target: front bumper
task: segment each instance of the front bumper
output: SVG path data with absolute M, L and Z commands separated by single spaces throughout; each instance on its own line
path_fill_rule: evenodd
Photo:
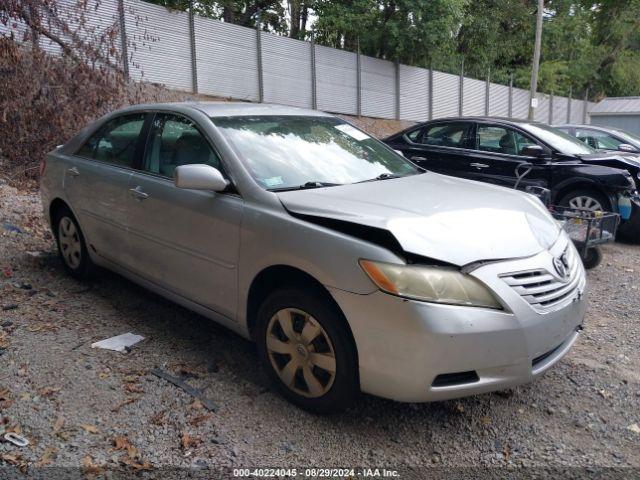
M 528 382 L 544 372 L 564 356 L 575 342 L 586 310 L 584 268 L 579 266 L 580 281 L 575 291 L 560 304 L 544 312 L 535 309 L 498 276 L 508 272 L 516 272 L 538 267 L 552 256 L 548 251 L 530 258 L 489 264 L 476 269 L 472 274 L 490 286 L 510 311 L 452 306 L 408 300 L 379 292 L 366 295 L 359 295 L 335 289 L 329 289 L 342 309 L 351 327 L 358 350 L 361 390 L 367 393 L 400 401 L 417 402 L 449 399 L 501 389 Z M 434 380 L 441 375 L 474 371 L 478 378 L 442 386 L 433 386 Z

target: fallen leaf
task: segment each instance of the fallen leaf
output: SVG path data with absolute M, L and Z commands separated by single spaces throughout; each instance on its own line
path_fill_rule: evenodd
M 60 388 L 46 387 L 44 388 L 39 390 L 38 392 L 40 396 L 44 397 L 48 397 L 60 391 L 61 390 Z
M 203 404 L 202 403 L 199 399 L 195 399 L 190 405 L 189 408 L 191 409 L 200 410 L 203 408 Z
M 7 388 L 0 390 L 0 401 L 9 400 L 10 398 L 10 390 Z
M 136 383 L 139 381 L 139 377 L 135 375 L 127 375 L 126 377 L 125 375 L 124 381 L 128 383 Z
M 107 371 L 104 372 L 100 372 L 99 377 L 101 379 L 105 379 L 109 377 L 109 372 L 105 372 Z
M 140 398 L 141 397 L 132 397 L 134 398 L 129 398 L 125 400 L 111 409 L 111 412 L 116 413 L 120 411 L 123 407 L 134 402 Z
M 194 447 L 202 443 L 202 440 L 198 437 L 194 437 L 190 435 L 186 432 L 184 432 L 181 438 L 181 440 L 182 446 L 184 450 L 188 450 L 189 448 Z
M 21 455 L 19 454 L 2 454 L 1 456 L 0 454 L 0 459 L 12 465 L 17 466 L 21 466 L 24 462 Z
M 122 459 L 121 460 L 122 463 L 131 467 L 136 470 L 152 470 L 152 465 L 147 461 L 141 462 L 143 463 L 138 462 L 133 459 L 126 457 Z
M 464 406 L 459 402 L 457 402 L 455 406 L 455 408 L 459 413 L 463 413 L 465 410 Z
M 491 424 L 491 419 L 487 416 L 481 416 L 479 419 L 482 424 L 487 425 Z
M 40 460 L 36 463 L 36 467 L 40 467 L 51 464 L 52 462 L 52 457 L 55 457 L 56 452 L 57 454 L 57 449 L 56 449 L 52 447 L 47 447 L 43 453 L 43 454 Z
M 193 418 L 189 420 L 190 425 L 194 426 L 198 426 L 200 425 L 207 420 L 211 418 L 212 414 L 206 413 L 201 415 L 200 415 Z
M 82 461 L 83 473 L 93 475 L 98 475 L 102 472 L 102 468 L 98 465 L 93 462 L 93 458 L 88 455 L 83 457 Z
M 611 398 L 612 394 L 608 391 L 606 389 L 602 389 L 597 392 L 602 396 L 602 397 L 606 399 Z
M 61 416 L 57 418 L 57 419 L 53 426 L 53 431 L 54 435 L 57 435 L 61 430 L 64 424 L 64 418 Z
M 99 431 L 97 427 L 89 424 L 81 424 L 80 427 L 84 430 L 89 433 L 95 434 L 99 433 Z
M 132 383 L 128 383 L 124 385 L 124 390 L 129 393 L 144 393 L 144 390 L 138 385 Z
M 640 434 L 640 425 L 639 427 L 637 423 L 636 425 L 635 423 L 630 425 L 627 428 L 628 430 L 637 434 Z
M 150 417 L 150 421 L 152 424 L 160 426 L 165 424 L 166 423 L 165 416 L 166 412 L 164 410 L 155 413 Z

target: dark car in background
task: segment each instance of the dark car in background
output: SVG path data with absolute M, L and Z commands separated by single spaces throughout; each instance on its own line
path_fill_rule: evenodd
M 624 221 L 620 231 L 623 236 L 640 241 L 640 201 L 636 188 L 640 165 L 634 165 L 622 154 L 598 151 L 567 133 L 541 123 L 486 117 L 459 117 L 434 120 L 411 127 L 383 140 L 390 146 L 421 167 L 444 174 L 511 187 L 516 185 L 519 174 L 527 173 L 518 184 L 519 188 L 542 187 L 550 190 L 550 203 L 577 208 L 620 213 Z
M 619 129 L 589 125 L 576 125 L 569 124 L 555 126 L 560 130 L 573 136 L 586 143 L 593 148 L 597 150 L 616 151 L 640 155 L 640 136 Z

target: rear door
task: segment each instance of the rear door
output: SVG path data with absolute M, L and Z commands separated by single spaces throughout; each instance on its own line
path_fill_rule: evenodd
M 189 164 L 207 164 L 219 169 L 224 174 L 224 167 L 216 151 L 194 122 L 186 117 L 170 113 L 156 113 L 152 122 L 141 168 L 130 176 L 128 195 L 128 224 L 132 257 L 132 269 L 138 274 L 154 283 L 179 295 L 229 317 L 234 317 L 237 305 L 237 266 L 239 251 L 239 234 L 243 208 L 242 198 L 237 194 L 175 188 L 172 175 L 177 166 Z
M 141 155 L 143 146 L 143 127 L 148 114 L 136 113 L 117 117 L 108 122 L 95 132 L 75 154 L 70 156 L 64 177 L 64 189 L 67 199 L 79 222 L 88 244 L 98 255 L 125 266 L 129 262 L 128 237 L 126 231 L 126 209 L 128 184 L 136 158 Z
M 468 177 L 466 167 L 467 163 L 466 159 L 469 152 L 470 141 L 472 137 L 473 127 L 472 122 L 456 120 L 430 123 L 426 125 L 418 132 L 412 133 L 407 142 L 403 152 L 405 156 L 423 168 L 440 173 L 461 177 Z
M 535 186 L 549 188 L 549 176 L 548 161 L 538 158 L 525 156 L 521 153 L 527 146 L 538 145 L 545 147 L 523 132 L 506 125 L 478 122 L 475 131 L 475 146 L 468 159 L 468 167 L 470 174 L 470 178 L 507 187 L 514 187 L 516 183 L 518 174 L 526 172 L 525 163 L 531 163 L 531 170 L 524 176 L 519 184 L 519 189 L 524 189 L 528 186 Z

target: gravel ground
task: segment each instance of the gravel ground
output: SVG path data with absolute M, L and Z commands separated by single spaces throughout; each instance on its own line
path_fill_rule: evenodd
M 117 467 L 135 470 L 169 467 L 337 467 L 350 466 L 406 468 L 440 467 L 432 471 L 451 472 L 450 467 L 548 467 L 593 472 L 602 467 L 635 467 L 636 475 L 640 466 L 640 291 L 637 280 L 640 269 L 640 247 L 620 244 L 606 245 L 604 264 L 590 273 L 591 299 L 583 336 L 567 357 L 535 383 L 504 392 L 433 404 L 402 404 L 365 396 L 354 410 L 337 416 L 317 417 L 297 409 L 272 392 L 257 365 L 256 351 L 250 342 L 107 271 L 91 283 L 80 284 L 65 275 L 41 216 L 38 194 L 0 184 L 0 423 L 25 435 L 32 443 L 24 449 L 0 442 L 0 464 L 6 471 L 37 471 L 43 465 L 81 468 L 86 475 Z M 146 337 L 127 354 L 89 348 L 92 342 L 130 331 Z M 219 407 L 213 413 L 180 389 L 149 372 L 158 367 L 198 388 Z

